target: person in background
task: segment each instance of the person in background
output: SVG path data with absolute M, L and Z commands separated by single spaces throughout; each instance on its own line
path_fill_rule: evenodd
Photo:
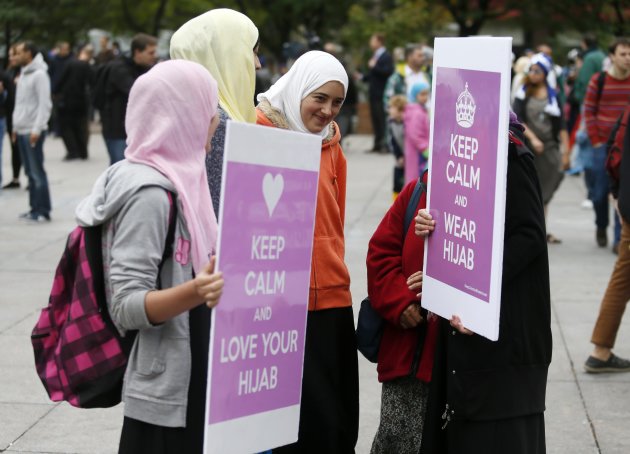
M 612 353 L 617 335 L 626 306 L 630 298 L 630 128 L 627 127 L 623 139 L 622 156 L 618 181 L 611 177 L 611 191 L 616 209 L 621 219 L 621 236 L 618 257 L 600 306 L 599 315 L 592 334 L 591 341 L 594 345 L 593 352 L 587 359 L 584 365 L 585 370 L 590 373 L 623 372 L 630 372 L 630 360 L 621 358 Z M 625 109 L 625 115 L 630 116 L 630 100 Z
M 112 48 L 110 48 L 109 41 L 109 37 L 106 35 L 102 35 L 99 41 L 99 51 L 95 58 L 96 64 L 97 66 L 104 65 L 108 63 L 113 60 L 116 56 Z
M 88 51 L 81 49 L 78 59 L 72 58 L 68 61 L 56 85 L 53 85 L 53 97 L 56 101 L 58 110 L 58 116 L 61 135 L 66 149 L 65 161 L 80 159 L 84 160 L 88 158 L 89 122 L 89 98 L 90 88 L 94 82 L 94 75 L 90 65 Z
M 0 187 L 2 187 L 2 155 L 5 131 L 7 126 L 6 118 L 9 111 L 9 98 L 8 93 L 12 82 L 8 74 L 0 70 Z
M 266 92 L 258 95 L 257 124 L 316 135 L 322 139 L 322 145 L 314 232 L 309 301 L 308 308 L 298 442 L 274 450 L 274 453 L 319 454 L 352 454 L 357 443 L 359 410 L 357 345 L 355 336 L 349 273 L 344 260 L 345 246 L 344 231 L 347 165 L 340 143 L 340 133 L 334 120 L 343 104 L 347 88 L 347 74 L 342 64 L 330 54 L 319 51 L 309 51 L 296 60 L 292 68 Z
M 586 177 L 590 182 L 591 189 L 589 197 L 593 203 L 596 228 L 595 237 L 598 247 L 606 247 L 608 243 L 607 228 L 609 224 L 610 211 L 609 200 L 609 179 L 605 168 L 605 164 L 607 155 L 606 146 L 610 133 L 615 123 L 624 110 L 630 98 L 630 38 L 616 38 L 609 48 L 609 54 L 612 64 L 605 73 L 600 85 L 599 73 L 593 75 L 590 80 L 584 100 L 584 116 L 588 138 L 593 148 L 593 158 L 592 167 L 586 169 Z M 621 226 L 614 212 L 616 226 L 613 244 L 613 252 L 617 253 Z
M 157 38 L 142 33 L 135 35 L 131 43 L 131 55 L 109 63 L 112 65 L 105 84 L 105 91 L 106 97 L 104 106 L 101 112 L 102 132 L 110 159 L 110 165 L 124 159 L 124 152 L 126 145 L 125 116 L 129 93 L 136 79 L 154 65 L 156 61 Z
M 368 63 L 369 73 L 364 79 L 369 83 L 369 102 L 374 139 L 373 146 L 370 151 L 375 152 L 387 152 L 385 145 L 385 135 L 386 119 L 383 98 L 386 82 L 394 70 L 393 60 L 385 46 L 385 35 L 381 33 L 375 33 L 370 37 L 369 46 L 373 53 Z
M 13 113 L 12 140 L 17 141 L 28 182 L 30 210 L 20 215 L 21 219 L 36 222 L 50 221 L 51 203 L 48 180 L 44 165 L 43 146 L 52 108 L 50 89 L 50 79 L 48 75 L 47 67 L 42 55 L 31 41 L 26 41 L 18 44 L 16 51 L 16 61 L 22 68 L 20 79 L 16 89 L 15 107 Z
M 417 180 L 420 175 L 424 172 L 428 163 L 430 132 L 430 120 L 428 110 L 426 104 L 428 102 L 430 89 L 428 82 L 422 81 L 413 85 L 408 96 L 408 102 L 405 108 L 404 119 L 405 140 L 404 155 L 405 184 Z
M 9 64 L 6 72 L 8 76 L 8 85 L 4 86 L 7 91 L 7 96 L 5 105 L 6 109 L 6 120 L 7 132 L 10 139 L 11 150 L 12 180 L 1 187 L 4 189 L 15 189 L 20 188 L 20 182 L 19 178 L 20 170 L 22 166 L 22 162 L 18 145 L 16 141 L 12 139 L 13 123 L 13 113 L 15 105 L 15 99 L 16 85 L 20 75 L 21 67 L 18 63 L 16 55 L 17 44 L 13 44 L 9 49 Z
M 568 146 L 568 134 L 561 109 L 555 91 L 548 84 L 547 73 L 553 69 L 549 60 L 545 55 L 538 53 L 532 59 L 528 74 L 521 89 L 517 92 L 513 106 L 514 111 L 525 127 L 525 136 L 536 154 L 534 164 L 537 170 L 542 189 L 543 201 L 546 217 L 548 213 L 548 206 L 555 192 L 558 188 L 564 176 L 563 170 L 567 170 L 570 165 L 570 150 Z M 547 238 L 548 243 L 556 244 L 562 241 L 548 231 Z
M 582 105 L 586 94 L 588 85 L 593 75 L 603 70 L 603 65 L 606 55 L 598 46 L 597 39 L 594 33 L 587 33 L 583 35 L 580 45 L 582 50 L 582 64 L 578 72 L 574 87 L 574 97 L 575 101 Z
M 407 104 L 407 98 L 403 95 L 394 95 L 389 99 L 388 114 L 388 127 L 387 136 L 389 140 L 388 146 L 395 159 L 393 174 L 393 198 L 395 199 L 403 188 L 405 184 L 405 177 L 404 173 L 405 161 L 404 157 L 405 143 L 404 116 L 405 108 Z
M 251 19 L 239 12 L 229 9 L 214 9 L 192 19 L 183 25 L 173 34 L 170 44 L 170 56 L 174 59 L 181 59 L 196 62 L 204 66 L 218 83 L 219 99 L 219 123 L 211 145 L 212 150 L 206 158 L 207 177 L 212 198 L 212 207 L 217 217 L 219 216 L 226 125 L 228 120 L 250 123 L 256 123 L 256 113 L 253 100 L 255 88 L 255 71 L 261 67 L 258 57 L 259 43 L 259 32 Z

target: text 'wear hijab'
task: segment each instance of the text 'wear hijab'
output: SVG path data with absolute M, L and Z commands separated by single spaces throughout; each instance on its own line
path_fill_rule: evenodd
M 258 95 L 257 99 L 260 103 L 264 98 L 276 109 L 284 114 L 291 130 L 312 134 L 305 126 L 302 120 L 300 110 L 303 99 L 318 88 L 330 81 L 340 82 L 344 88 L 344 98 L 347 92 L 348 80 L 347 74 L 342 64 L 333 55 L 320 51 L 310 51 L 298 58 L 288 72 L 283 76 L 267 91 Z M 323 140 L 328 136 L 330 126 L 326 126 L 320 134 Z
M 206 147 L 211 120 L 216 115 L 218 106 L 217 84 L 207 70 L 196 63 L 179 60 L 173 60 L 158 64 L 136 80 L 130 92 L 126 115 L 127 147 L 124 155 L 128 161 L 147 165 L 154 168 L 167 177 L 176 188 L 191 239 L 191 249 L 194 270 L 198 273 L 208 261 L 215 245 L 217 234 L 217 223 L 209 191 L 205 165 Z
M 219 93 L 219 104 L 227 113 L 231 119 L 241 122 L 255 123 L 256 115 L 253 101 L 255 90 L 255 76 L 254 49 L 259 37 L 258 29 L 248 17 L 232 9 L 214 9 L 194 18 L 183 25 L 172 36 L 170 44 L 170 58 L 197 62 L 206 68 L 217 82 Z

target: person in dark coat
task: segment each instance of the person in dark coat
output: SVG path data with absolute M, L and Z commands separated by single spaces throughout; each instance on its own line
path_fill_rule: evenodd
M 370 39 L 370 47 L 373 52 L 373 57 L 368 61 L 369 72 L 366 79 L 369 84 L 369 99 L 371 118 L 374 135 L 374 143 L 371 151 L 388 153 L 384 141 L 385 137 L 386 115 L 383 103 L 383 96 L 386 84 L 389 77 L 394 71 L 393 59 L 385 47 L 385 36 L 380 33 L 374 33 Z
M 11 160 L 13 176 L 12 180 L 1 187 L 4 189 L 15 189 L 20 188 L 19 176 L 22 163 L 19 149 L 16 141 L 12 140 L 11 135 L 13 128 L 12 116 L 15 105 L 15 101 L 16 83 L 20 76 L 21 68 L 16 59 L 16 52 L 17 44 L 13 44 L 9 49 L 9 64 L 6 70 L 8 77 L 8 85 L 4 84 L 7 91 L 7 96 L 5 102 L 5 107 L 6 129 L 10 138 L 11 152 Z
M 82 51 L 78 59 L 73 58 L 68 61 L 56 85 L 53 86 L 53 97 L 57 103 L 59 125 L 62 138 L 67 151 L 64 160 L 83 159 L 88 159 L 89 117 L 89 94 L 90 88 L 93 83 L 94 75 L 91 67 L 87 60 L 87 54 Z
M 502 287 L 499 340 L 494 342 L 468 331 L 456 315 L 449 321 L 441 319 L 441 328 L 436 347 L 434 368 L 421 449 L 421 454 L 506 454 L 538 454 L 546 452 L 544 416 L 547 375 L 552 353 L 552 346 L 548 257 L 542 197 L 532 152 L 525 147 L 521 127 L 511 113 L 507 183 Z M 416 218 L 416 234 L 426 235 L 432 231 L 435 224 L 428 212 L 421 210 Z
M 122 57 L 109 63 L 110 67 L 105 87 L 106 98 L 104 107 L 101 111 L 102 132 L 112 164 L 124 159 L 124 152 L 126 145 L 125 116 L 129 93 L 136 79 L 154 65 L 156 60 L 157 39 L 152 36 L 140 33 L 133 38 L 131 45 L 131 57 Z

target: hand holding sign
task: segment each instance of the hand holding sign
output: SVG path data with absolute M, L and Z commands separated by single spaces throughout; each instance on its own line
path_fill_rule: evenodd
M 419 236 L 428 236 L 435 228 L 435 222 L 433 218 L 429 212 L 425 209 L 420 209 L 415 219 L 415 234 Z
M 214 273 L 216 258 L 214 255 L 208 264 L 195 276 L 194 281 L 195 289 L 197 293 L 206 303 L 209 308 L 213 308 L 218 304 L 223 291 L 224 281 L 221 272 Z

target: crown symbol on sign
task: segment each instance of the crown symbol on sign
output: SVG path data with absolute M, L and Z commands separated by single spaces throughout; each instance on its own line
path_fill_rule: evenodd
M 473 125 L 476 108 L 476 104 L 474 98 L 468 90 L 468 83 L 466 83 L 464 91 L 458 97 L 456 105 L 456 120 L 459 125 L 465 128 L 469 128 Z

